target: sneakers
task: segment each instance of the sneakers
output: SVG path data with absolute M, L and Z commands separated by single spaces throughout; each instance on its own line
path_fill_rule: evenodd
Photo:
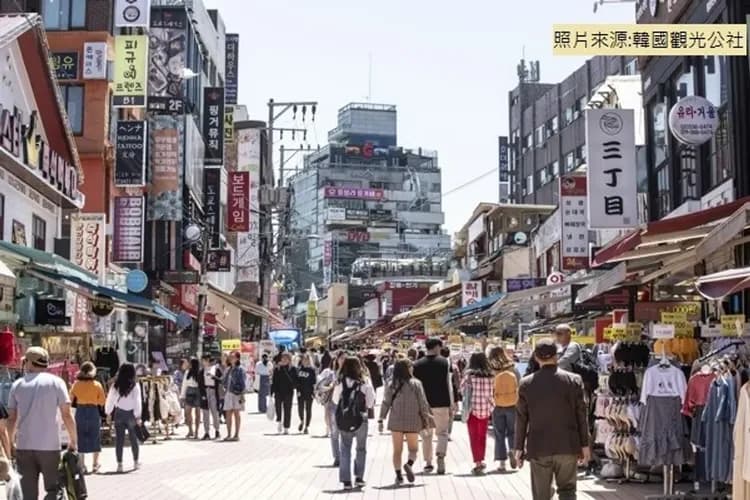
M 507 471 L 506 461 L 501 460 L 499 463 L 497 470 L 497 472 L 503 473 Z
M 140 462 L 136 461 L 135 463 L 134 461 L 134 470 L 139 470 L 141 466 Z
M 433 472 L 434 470 L 434 466 L 430 464 L 427 464 L 424 468 L 424 473 L 426 473 L 428 474 Z
M 308 428 L 306 427 L 305 427 L 303 432 L 304 434 L 308 434 L 309 432 Z
M 484 475 L 484 467 L 480 466 L 482 465 L 477 465 L 472 469 L 471 473 L 476 476 L 480 476 Z
M 210 435 L 207 433 L 206 432 L 202 438 L 203 441 L 207 441 L 211 439 Z
M 406 463 L 403 467 L 404 471 L 409 482 L 412 483 L 415 481 L 415 476 L 413 471 L 412 464 L 408 463 Z
M 215 439 L 217 440 L 221 439 L 221 435 L 219 431 L 216 431 L 215 434 Z
M 116 473 L 120 474 L 123 473 L 123 465 L 120 463 L 118 463 L 116 471 Z
M 344 490 L 351 490 L 352 488 L 352 483 L 350 482 L 344 482 L 343 485 Z
M 401 471 L 396 471 L 395 485 L 398 486 L 402 485 L 404 480 Z
M 288 435 L 289 434 L 289 430 L 288 428 L 284 428 L 283 433 L 284 435 Z
M 355 486 L 358 488 L 362 488 L 364 487 L 366 483 L 365 482 L 362 478 L 356 478 L 355 482 Z
M 283 424 L 280 422 L 278 422 L 277 425 L 277 430 L 278 434 L 281 434 L 283 430 Z
M 186 437 L 187 440 L 193 439 L 196 436 L 191 432 L 189 432 Z
M 443 475 L 447 472 L 446 471 L 445 457 L 439 455 L 437 458 L 437 474 L 439 475 Z

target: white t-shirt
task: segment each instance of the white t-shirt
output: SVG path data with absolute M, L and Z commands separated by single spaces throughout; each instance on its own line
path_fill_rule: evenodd
M 105 405 L 105 412 L 110 415 L 115 408 L 117 408 L 126 411 L 133 411 L 135 418 L 140 420 L 142 412 L 141 386 L 137 381 L 134 387 L 127 396 L 121 396 L 114 386 L 111 387 L 108 394 Z
M 369 379 L 366 379 L 360 386 L 359 390 L 364 394 L 367 408 L 369 409 L 374 408 L 375 402 L 375 391 Z M 343 393 L 343 383 L 346 383 L 348 388 L 353 387 L 355 383 L 352 379 L 346 378 L 344 382 L 337 384 L 334 389 L 332 397 L 332 402 L 337 405 Z
M 654 365 L 646 370 L 644 376 L 641 394 L 641 403 L 646 404 L 648 396 L 667 397 L 680 397 L 683 404 L 687 389 L 687 384 L 684 373 L 678 368 L 672 365 L 666 366 Z

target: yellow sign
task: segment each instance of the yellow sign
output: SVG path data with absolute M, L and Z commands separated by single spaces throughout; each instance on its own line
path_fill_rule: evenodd
M 666 324 L 674 324 L 683 323 L 687 322 L 687 314 L 684 312 L 661 312 L 661 323 Z
M 440 335 L 442 328 L 442 321 L 435 319 L 424 319 L 424 327 L 425 335 L 430 336 Z
M 640 340 L 641 334 L 640 323 L 631 323 L 629 324 L 619 324 L 613 325 L 604 329 L 604 338 L 613 342 L 622 341 L 636 341 Z
M 595 345 L 596 343 L 596 337 L 594 336 L 574 336 L 571 340 L 581 345 Z
M 640 338 L 642 334 L 643 330 L 643 324 L 638 322 L 635 322 L 626 324 L 626 329 L 628 336 Z
M 241 348 L 241 339 L 231 339 L 229 340 L 221 340 L 221 347 L 222 351 L 239 351 Z
M 737 24 L 554 24 L 552 36 L 553 55 L 607 55 L 660 56 L 670 55 L 681 56 L 716 55 L 730 55 L 743 56 L 747 55 L 747 25 Z
M 117 35 L 115 40 L 114 82 L 113 87 L 113 107 L 145 107 L 146 103 L 147 80 L 148 74 L 147 69 L 148 35 Z
M 316 301 L 308 301 L 307 305 L 306 326 L 306 330 L 313 330 L 317 329 L 317 305 Z
M 725 315 L 721 317 L 721 323 L 722 335 L 729 336 L 741 336 L 744 331 L 745 316 L 741 314 L 737 315 Z
M 226 106 L 224 120 L 224 140 L 225 144 L 232 144 L 234 141 L 234 106 Z

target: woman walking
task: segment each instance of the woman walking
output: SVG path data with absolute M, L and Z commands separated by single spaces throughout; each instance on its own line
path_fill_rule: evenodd
M 379 431 L 383 432 L 383 420 L 389 415 L 388 428 L 391 432 L 393 448 L 393 463 L 396 476 L 395 482 L 398 486 L 404 482 L 401 470 L 403 446 L 404 439 L 407 443 L 408 453 L 408 459 L 403 469 L 409 482 L 413 483 L 415 479 L 413 468 L 418 452 L 418 441 L 419 433 L 424 429 L 434 427 L 434 420 L 421 382 L 413 376 L 411 360 L 406 359 L 400 359 L 394 364 L 393 380 L 386 386 L 378 423 Z
M 301 365 L 297 372 L 298 410 L 300 420 L 299 431 L 308 434 L 311 417 L 312 406 L 316 382 L 316 374 L 309 354 L 304 354 L 301 359 Z
M 495 405 L 493 395 L 493 374 L 489 366 L 487 356 L 481 352 L 472 354 L 461 386 L 468 412 L 467 424 L 472 454 L 475 466 L 472 470 L 472 474 L 479 475 L 483 474 L 486 468 L 485 459 L 488 423 Z
M 199 385 L 200 367 L 200 362 L 196 358 L 192 358 L 189 362 L 189 368 L 185 373 L 183 380 L 181 392 L 181 399 L 184 404 L 186 425 L 188 426 L 188 434 L 186 439 L 199 439 L 199 430 L 201 418 L 201 397 Z
M 81 465 L 85 475 L 87 471 L 85 461 L 85 454 L 93 453 L 93 462 L 91 472 L 95 474 L 99 472 L 100 468 L 99 456 L 101 451 L 101 420 L 106 400 L 105 393 L 100 383 L 95 380 L 96 374 L 96 369 L 93 363 L 87 361 L 82 364 L 76 381 L 70 391 L 71 404 L 76 408 L 75 416 L 78 439 L 78 451 L 80 455 Z
M 340 382 L 335 386 L 332 399 L 336 406 L 336 424 L 338 428 L 340 437 L 340 452 L 339 475 L 345 489 L 352 489 L 351 471 L 352 467 L 352 444 L 356 439 L 356 455 L 354 461 L 355 486 L 360 488 L 365 486 L 364 479 L 368 425 L 367 413 L 374 408 L 375 400 L 375 395 L 373 387 L 364 373 L 364 368 L 360 359 L 354 356 L 347 356 L 343 362 L 340 373 Z
M 117 473 L 123 473 L 123 450 L 125 438 L 125 432 L 127 429 L 134 463 L 134 469 L 139 469 L 139 443 L 135 431 L 135 427 L 142 424 L 141 418 L 142 408 L 141 387 L 137 381 L 135 367 L 131 364 L 127 363 L 120 366 L 114 384 L 110 389 L 106 400 L 105 409 L 108 422 L 113 420 L 115 429 L 115 442 L 117 465 Z
M 316 399 L 324 408 L 324 417 L 326 428 L 326 436 L 330 438 L 333 458 L 334 460 L 333 467 L 339 467 L 339 436 L 335 421 L 336 406 L 332 399 L 334 389 L 338 380 L 338 373 L 340 365 L 339 361 L 340 355 L 334 357 L 330 357 L 322 360 L 321 367 L 321 371 L 316 384 Z
M 258 382 L 257 386 L 258 394 L 258 413 L 266 413 L 267 409 L 267 400 L 270 389 L 270 378 L 272 369 L 272 365 L 268 359 L 268 355 L 264 353 L 260 361 L 257 362 L 255 369 L 255 377 Z
M 283 352 L 279 358 L 279 362 L 273 371 L 271 388 L 271 392 L 274 397 L 278 433 L 288 434 L 291 423 L 291 415 L 294 393 L 297 387 L 297 369 L 291 366 L 292 358 L 290 352 Z
M 494 373 L 494 400 L 495 406 L 492 414 L 493 430 L 495 441 L 494 459 L 499 463 L 497 472 L 505 472 L 507 468 L 507 461 L 510 457 L 510 467 L 515 470 L 516 466 L 515 454 L 512 448 L 514 444 L 514 437 L 516 406 L 518 399 L 519 376 L 513 362 L 506 354 L 505 350 L 501 347 L 495 347 L 490 352 L 490 366 Z
M 239 441 L 239 435 L 241 424 L 241 414 L 245 409 L 246 374 L 241 364 L 241 353 L 235 350 L 230 356 L 231 367 L 227 375 L 226 382 L 226 389 L 224 397 L 224 410 L 226 415 L 227 435 L 224 441 Z M 232 425 L 234 421 L 234 435 L 232 435 Z

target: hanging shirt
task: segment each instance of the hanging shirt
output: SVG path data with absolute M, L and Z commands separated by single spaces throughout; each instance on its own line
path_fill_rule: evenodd
M 672 365 L 664 366 L 657 364 L 647 369 L 644 376 L 641 394 L 641 403 L 646 404 L 647 400 L 649 396 L 665 397 L 671 397 L 678 396 L 684 405 L 687 388 L 687 384 L 684 373 L 678 368 Z
M 689 379 L 687 387 L 687 394 L 684 400 L 682 411 L 683 415 L 692 416 L 695 408 L 699 406 L 705 406 L 709 394 L 710 388 L 715 376 L 713 372 L 707 373 L 698 372 Z

